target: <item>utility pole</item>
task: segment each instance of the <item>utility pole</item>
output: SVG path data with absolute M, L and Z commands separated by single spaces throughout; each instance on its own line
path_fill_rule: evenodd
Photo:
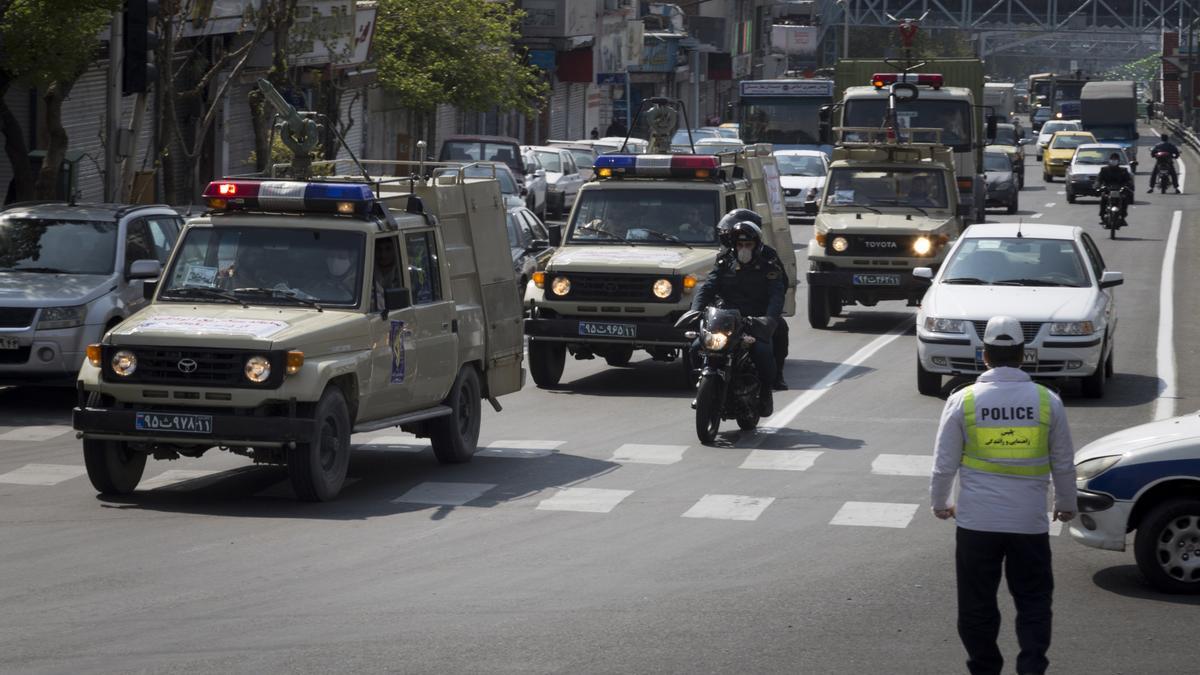
M 113 202 L 119 199 L 117 195 L 119 188 L 118 163 L 120 116 L 121 100 L 122 96 L 121 67 L 123 36 L 123 12 L 115 11 L 111 20 L 109 46 L 109 62 L 106 92 L 104 175 L 104 201 Z
M 851 0 L 842 0 L 843 16 L 843 59 L 849 59 L 849 52 L 850 4 Z

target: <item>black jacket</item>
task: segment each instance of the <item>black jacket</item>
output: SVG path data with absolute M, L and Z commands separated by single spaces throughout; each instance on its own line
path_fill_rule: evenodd
M 1119 186 L 1124 187 L 1133 185 L 1133 179 L 1128 170 L 1119 165 L 1115 167 L 1107 165 L 1100 169 L 1097 181 L 1097 185 L 1112 186 Z
M 774 249 L 764 244 L 760 253 L 747 265 L 738 264 L 735 251 L 724 249 L 720 252 L 712 270 L 695 295 L 692 305 L 692 309 L 702 309 L 712 304 L 720 297 L 727 307 L 735 308 L 747 316 L 763 316 L 777 319 L 781 317 L 787 288 L 787 276 L 783 265 Z
M 1180 155 L 1180 151 L 1173 143 L 1167 142 L 1160 142 L 1152 148 L 1150 155 L 1151 157 L 1156 159 L 1155 156 L 1159 151 L 1166 151 L 1171 153 L 1172 158 L 1178 159 Z

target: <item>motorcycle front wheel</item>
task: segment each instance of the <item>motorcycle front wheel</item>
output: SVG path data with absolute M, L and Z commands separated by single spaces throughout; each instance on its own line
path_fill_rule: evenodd
M 698 385 L 695 410 L 696 416 L 696 429 L 697 435 L 702 444 L 708 445 L 713 442 L 718 432 L 721 419 L 721 382 L 719 377 L 708 375 L 701 377 Z

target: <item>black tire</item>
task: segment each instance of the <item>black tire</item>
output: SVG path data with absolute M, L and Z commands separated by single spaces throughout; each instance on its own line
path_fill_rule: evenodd
M 1118 227 L 1114 223 L 1109 228 L 1110 240 L 1115 240 Z
M 1072 204 L 1076 203 L 1077 198 L 1075 194 L 1070 190 L 1066 190 L 1066 199 L 1068 203 Z
M 843 314 L 843 305 L 840 291 L 833 289 L 829 289 L 828 294 L 829 312 L 831 317 L 841 317 Z
M 299 443 L 287 452 L 287 469 L 293 490 L 298 498 L 304 501 L 317 502 L 329 501 L 335 498 L 343 487 L 349 466 L 351 425 L 348 409 L 343 393 L 335 386 L 328 386 L 314 408 L 313 417 L 315 424 L 312 438 L 307 443 Z
M 607 348 L 603 358 L 609 366 L 616 367 L 621 367 L 628 366 L 632 357 L 634 351 L 632 346 L 616 346 Z
M 1093 374 L 1083 377 L 1081 381 L 1081 386 L 1084 397 L 1092 399 L 1098 399 L 1104 396 L 1106 385 L 1106 368 L 1104 363 L 1099 363 Z
M 85 439 L 83 445 L 85 465 L 89 479 L 93 486 L 102 495 L 122 495 L 132 493 L 142 477 L 147 459 L 146 453 L 132 451 L 126 442 Z
M 566 348 L 564 344 L 532 340 L 529 344 L 529 365 L 532 378 L 539 388 L 551 388 L 559 384 L 565 366 L 566 354 Z
M 718 432 L 721 419 L 721 382 L 718 376 L 700 377 L 697 391 L 695 411 L 697 435 L 702 444 L 709 445 L 713 442 Z
M 1053 182 L 1052 178 L 1049 173 L 1045 172 L 1043 172 L 1043 178 L 1044 182 L 1049 183 Z
M 1015 214 L 1018 209 L 1018 201 L 1014 198 L 1007 206 L 1006 212 L 1009 214 Z
M 922 365 L 918 355 L 917 362 L 917 387 L 920 394 L 927 396 L 940 396 L 942 387 L 942 375 L 938 373 L 927 371 Z
M 453 411 L 451 415 L 435 418 L 429 422 L 430 439 L 435 456 L 440 463 L 451 464 L 469 462 L 476 450 L 481 423 L 482 406 L 481 401 L 481 389 L 478 376 L 473 366 L 465 365 L 461 369 L 444 403 Z
M 1193 563 L 1200 554 L 1200 500 L 1192 498 L 1174 498 L 1157 505 L 1137 525 L 1134 549 L 1136 562 L 1140 571 L 1150 585 L 1163 592 L 1177 594 L 1200 594 L 1200 568 L 1193 565 L 1189 569 L 1180 564 L 1184 555 L 1188 556 L 1187 563 Z
M 1107 378 L 1112 378 L 1115 372 L 1114 358 L 1115 350 L 1115 344 L 1110 350 L 1106 359 L 1104 367 L 1105 369 L 1105 374 Z
M 822 287 L 808 286 L 808 318 L 810 326 L 815 329 L 824 329 L 828 327 L 830 319 L 830 294 L 828 290 Z

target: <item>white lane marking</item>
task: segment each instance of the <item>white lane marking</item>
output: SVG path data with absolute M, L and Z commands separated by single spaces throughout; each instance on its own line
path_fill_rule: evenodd
M 830 522 L 831 525 L 863 526 L 872 527 L 906 528 L 916 513 L 919 504 L 871 502 L 851 502 L 845 502 Z
M 1060 191 L 1062 190 L 1058 191 L 1057 190 L 1056 194 L 1061 195 L 1065 195 L 1065 191 Z
M 682 456 L 689 446 L 667 445 L 624 444 L 615 451 L 609 461 L 628 463 L 656 464 L 661 465 L 673 464 L 682 461 Z
M 1033 214 L 1029 217 L 1032 219 L 1038 219 L 1042 218 L 1044 214 L 1040 212 L 1038 212 Z
M 805 409 L 818 400 L 836 384 L 873 355 L 906 332 L 913 322 L 913 318 L 907 318 L 887 333 L 880 336 L 856 352 L 826 375 L 810 389 L 806 391 L 772 416 L 760 424 L 760 434 L 756 442 L 761 443 L 774 430 L 784 428 L 789 424 Z
M 595 488 L 569 487 L 560 489 L 558 493 L 540 502 L 535 510 L 586 512 L 586 513 L 609 513 L 624 499 L 634 492 L 630 490 L 606 489 Z
M 85 467 L 74 465 L 28 464 L 13 471 L 0 475 L 0 483 L 18 485 L 41 486 L 51 486 L 84 475 L 86 471 Z
M 138 490 L 170 489 L 182 483 L 209 477 L 219 473 L 225 473 L 212 470 L 171 469 L 150 479 L 142 482 L 138 485 Z M 194 487 L 194 484 L 187 487 Z M 204 481 L 207 483 L 212 481 Z
M 414 487 L 403 495 L 390 501 L 394 503 L 405 503 L 446 506 L 462 506 L 478 498 L 488 491 L 496 487 L 496 484 L 474 483 L 424 482 Z
M 44 426 L 31 426 L 15 428 L 0 435 L 0 441 L 28 442 L 45 441 L 58 437 L 71 431 L 72 427 L 64 425 L 46 425 Z
M 425 444 L 414 445 L 414 441 L 420 443 L 414 437 L 405 435 L 386 435 L 382 436 L 370 437 L 356 445 L 359 447 L 370 448 L 385 448 L 390 451 L 416 454 L 425 451 L 429 446 Z
M 1048 516 L 1050 520 L 1049 525 L 1049 536 L 1060 536 L 1063 526 L 1063 522 L 1054 520 L 1053 517 L 1053 512 L 1049 512 Z
M 703 497 L 680 517 L 686 518 L 719 519 L 745 521 L 755 521 L 776 498 L 770 497 L 758 497 L 737 495 L 709 494 Z
M 879 454 L 871 464 L 871 473 L 878 475 L 900 476 L 929 477 L 932 471 L 933 461 L 932 455 Z
M 558 447 L 564 445 L 566 441 L 522 440 L 501 440 L 489 443 L 483 448 L 476 452 L 476 456 L 504 458 L 539 458 L 554 454 Z
M 1046 203 L 1044 206 L 1047 208 L 1051 208 L 1055 206 L 1056 204 L 1056 202 L 1049 202 L 1051 203 Z
M 1173 214 L 1162 265 L 1160 284 L 1158 333 L 1156 354 L 1157 372 L 1159 380 L 1158 395 L 1155 401 L 1154 420 L 1166 419 L 1175 416 L 1176 400 L 1176 368 L 1173 327 L 1174 307 L 1174 292 L 1173 287 L 1175 264 L 1175 257 L 1181 221 L 1181 211 L 1175 210 Z
M 745 469 L 796 471 L 807 471 L 824 451 L 798 450 L 771 450 L 755 449 L 750 452 L 746 459 L 738 468 Z

